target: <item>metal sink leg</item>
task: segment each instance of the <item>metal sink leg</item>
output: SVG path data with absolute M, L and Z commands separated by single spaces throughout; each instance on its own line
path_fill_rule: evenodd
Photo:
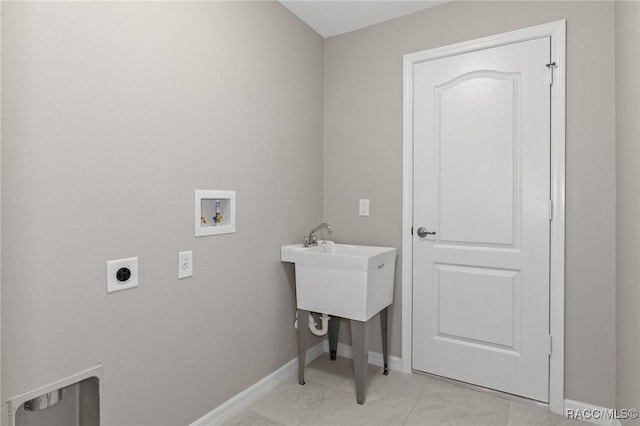
M 360 404 L 364 404 L 365 400 L 366 383 L 366 373 L 368 362 L 368 353 L 366 343 L 366 337 L 365 328 L 366 322 L 351 320 L 352 343 L 353 347 L 353 356 L 355 375 L 357 403 Z
M 339 332 L 340 322 L 341 318 L 339 317 L 332 316 L 329 322 L 329 336 L 330 360 L 336 360 L 337 355 L 337 351 Z
M 380 311 L 381 331 L 382 337 L 383 359 L 383 365 L 384 369 L 383 374 L 385 375 L 389 375 L 388 364 L 388 307 L 386 307 Z
M 309 312 L 304 310 L 298 310 L 298 316 L 299 320 L 298 322 L 297 337 L 298 359 L 298 377 L 300 386 L 305 384 L 304 373 L 306 357 L 306 344 L 307 326 L 306 321 L 309 316 Z

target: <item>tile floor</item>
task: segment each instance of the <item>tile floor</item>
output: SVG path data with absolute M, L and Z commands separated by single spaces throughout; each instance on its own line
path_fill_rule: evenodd
M 575 425 L 587 423 L 571 420 L 552 414 L 545 408 L 487 393 L 469 389 L 440 379 L 418 374 L 405 374 L 393 371 L 387 376 L 383 376 L 381 368 L 369 365 L 367 381 L 366 403 L 362 406 L 356 403 L 352 359 L 340 358 L 330 362 L 328 354 L 324 354 L 307 366 L 305 372 L 305 386 L 297 384 L 297 377 L 291 377 L 228 423 L 228 425 L 406 425 L 410 426 L 461 425 L 521 426 L 534 425 Z

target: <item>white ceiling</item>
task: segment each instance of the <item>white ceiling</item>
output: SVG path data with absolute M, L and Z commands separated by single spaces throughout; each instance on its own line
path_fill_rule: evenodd
M 421 0 L 290 0 L 279 0 L 282 4 L 318 33 L 325 38 L 345 33 L 399 17 L 441 4 L 448 0 L 437 0 L 433 1 Z

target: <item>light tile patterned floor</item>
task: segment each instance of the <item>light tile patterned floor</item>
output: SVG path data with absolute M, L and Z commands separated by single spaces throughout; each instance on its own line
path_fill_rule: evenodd
M 366 401 L 363 406 L 356 403 L 352 360 L 339 357 L 336 361 L 330 361 L 325 353 L 306 367 L 305 374 L 306 385 L 300 386 L 297 382 L 297 377 L 290 378 L 250 407 L 229 423 L 229 425 L 406 425 L 411 426 L 466 425 L 513 426 L 550 425 L 556 426 L 585 424 L 552 414 L 545 408 L 474 390 L 421 374 L 405 374 L 393 371 L 387 376 L 383 376 L 381 368 L 370 365 L 368 371 Z

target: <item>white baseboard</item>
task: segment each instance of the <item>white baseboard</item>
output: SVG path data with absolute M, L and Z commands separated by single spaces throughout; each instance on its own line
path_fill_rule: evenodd
M 575 418 L 589 423 L 607 426 L 621 426 L 621 423 L 618 417 L 624 414 L 615 410 L 597 406 L 573 400 L 565 399 L 564 402 L 564 412 L 566 418 L 569 414 L 573 414 L 570 418 Z
M 220 425 L 232 419 L 292 375 L 296 374 L 298 365 L 296 357 L 280 368 L 253 385 L 195 421 L 189 426 L 207 426 Z M 623 414 L 617 411 L 573 400 L 565 399 L 564 404 L 565 417 L 569 412 L 579 416 L 581 420 L 594 424 L 606 426 L 621 426 L 621 422 L 617 417 Z M 328 341 L 324 340 L 308 350 L 306 354 L 306 364 L 310 363 L 324 353 L 329 353 L 329 346 Z M 339 342 L 337 350 L 338 355 L 347 358 L 353 358 L 353 351 L 351 346 Z M 370 364 L 383 367 L 382 353 L 369 351 L 368 358 Z M 402 372 L 402 359 L 394 356 L 389 356 L 388 364 L 391 370 Z
M 207 426 L 220 425 L 232 419 L 292 375 L 296 374 L 298 363 L 296 357 L 280 368 L 245 390 L 235 396 L 189 425 L 192 426 Z M 329 345 L 327 340 L 324 340 L 307 351 L 305 360 L 306 364 L 311 362 L 324 353 L 329 353 Z M 347 358 L 353 358 L 353 351 L 351 346 L 339 343 L 337 350 L 338 355 Z M 383 359 L 382 354 L 370 351 L 368 355 L 369 363 L 381 367 L 383 366 Z M 398 371 L 402 371 L 402 359 L 394 356 L 389 356 L 388 365 L 391 370 Z
M 189 426 L 207 426 L 220 425 L 232 419 L 292 375 L 296 374 L 298 365 L 297 357 L 245 390 L 235 396 L 197 420 Z M 305 361 L 306 365 L 324 353 L 323 343 L 321 342 L 307 350 Z
M 353 350 L 351 346 L 338 342 L 337 355 L 347 358 L 353 358 Z M 398 357 L 389 355 L 388 360 L 388 366 L 390 370 L 402 372 L 402 359 Z M 369 351 L 368 356 L 369 364 L 375 365 L 383 368 L 383 355 L 377 352 Z M 322 341 L 324 352 L 329 353 L 329 344 L 327 340 Z

